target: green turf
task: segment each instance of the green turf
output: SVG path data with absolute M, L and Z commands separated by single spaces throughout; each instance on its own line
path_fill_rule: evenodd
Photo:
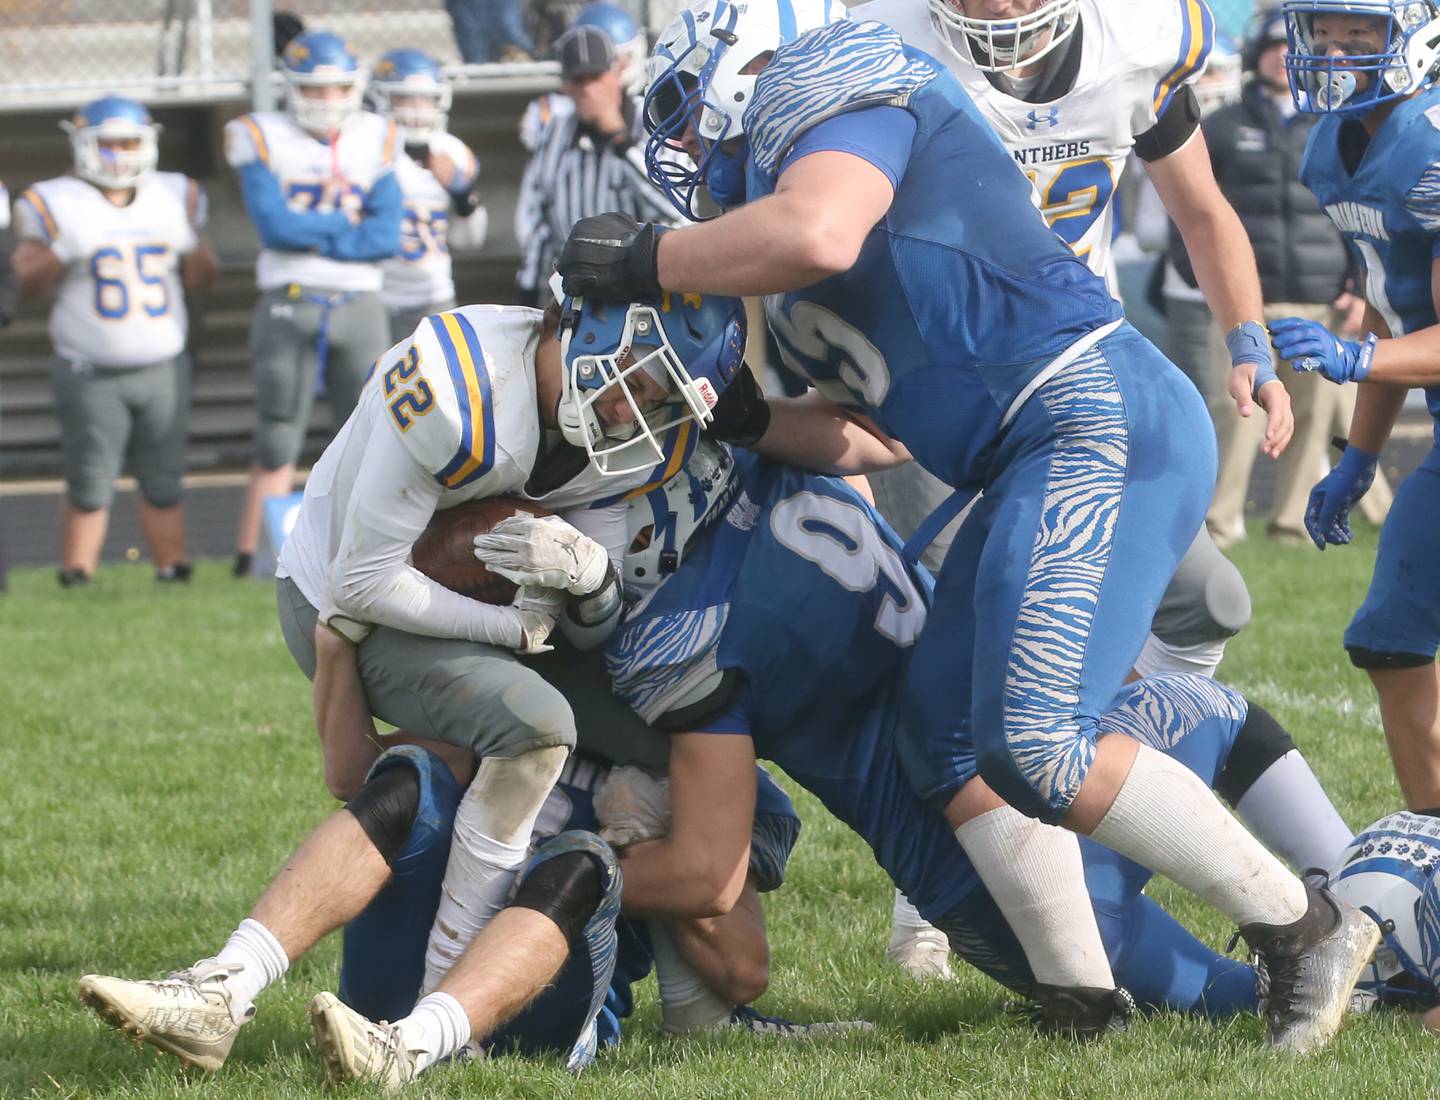
M 50 570 L 19 571 L 0 603 L 0 792 L 0 1097 L 296 1097 L 320 1094 L 320 1066 L 308 1044 L 304 1007 L 311 994 L 334 986 L 338 945 L 328 939 L 260 1000 L 260 1011 L 218 1077 L 184 1076 L 173 1062 L 131 1048 L 74 1000 L 75 978 L 89 971 L 151 977 L 215 951 L 286 854 L 331 805 L 321 782 L 305 683 L 284 651 L 267 585 L 234 583 L 221 565 L 208 564 L 190 589 L 157 589 L 144 566 L 105 568 L 89 590 L 61 592 Z M 678 1043 L 656 1039 L 654 984 L 646 984 L 623 1045 L 575 1081 L 555 1063 L 516 1060 L 434 1071 L 411 1091 L 415 1096 L 760 1097 L 1414 1096 L 1433 1093 L 1438 1048 L 1401 1015 L 1353 1021 L 1327 1052 L 1299 1062 L 1265 1052 L 1254 1018 L 1218 1027 L 1175 1017 L 1155 1017 L 1087 1049 L 1039 1039 L 1000 1015 L 1004 992 L 974 974 L 945 987 L 911 985 L 880 964 L 888 928 L 890 889 L 861 844 L 802 795 L 805 828 L 785 889 L 769 901 L 774 980 L 761 1009 L 804 1019 L 860 1016 L 878 1022 L 875 1033 L 807 1046 L 733 1036 Z M 1233 552 L 1255 596 L 1255 624 L 1231 646 L 1222 675 L 1268 706 L 1293 730 L 1350 823 L 1359 826 L 1399 806 L 1371 690 L 1338 646 L 1343 626 L 1364 592 L 1374 551 L 1373 531 L 1346 549 L 1280 548 L 1256 533 Z M 1213 943 L 1222 945 L 1230 929 L 1163 882 L 1151 891 Z

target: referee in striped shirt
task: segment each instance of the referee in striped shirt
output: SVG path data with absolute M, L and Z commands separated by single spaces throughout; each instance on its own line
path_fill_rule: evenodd
M 626 93 L 622 83 L 623 60 L 617 60 L 614 42 L 599 26 L 574 26 L 556 41 L 555 49 L 560 63 L 562 96 L 547 97 L 549 114 L 536 138 L 522 181 L 516 213 L 516 236 L 522 248 L 522 261 L 516 280 L 522 301 L 536 305 L 571 228 L 580 218 L 612 211 L 626 212 L 640 221 L 674 223 L 674 209 L 647 177 L 643 154 L 644 135 L 639 98 Z

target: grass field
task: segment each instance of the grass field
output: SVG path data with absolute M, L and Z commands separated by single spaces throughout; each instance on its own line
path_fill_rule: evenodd
M 311 1049 L 303 1009 L 314 992 L 334 988 L 338 942 L 327 940 L 259 1001 L 259 1012 L 217 1077 L 185 1076 L 175 1062 L 131 1049 L 74 999 L 75 978 L 90 971 L 152 977 L 215 951 L 288 851 L 332 805 L 321 783 L 305 683 L 284 652 L 268 585 L 234 583 L 219 564 L 210 564 L 189 590 L 157 589 L 143 565 L 106 568 L 90 590 L 61 592 L 48 569 L 12 573 L 10 594 L 0 598 L 0 805 L 0 1097 L 298 1097 L 320 1095 L 321 1068 Z M 799 1046 L 733 1036 L 678 1042 L 657 1039 L 654 983 L 646 983 L 624 1043 L 577 1080 L 552 1061 L 506 1060 L 434 1071 L 410 1092 L 417 1096 L 763 1097 L 1435 1096 L 1440 1047 L 1399 1014 L 1353 1021 L 1330 1049 L 1303 1062 L 1265 1052 L 1257 1018 L 1217 1026 L 1166 1015 L 1139 1021 L 1129 1032 L 1085 1048 L 1040 1039 L 1000 1014 L 1004 991 L 973 973 L 948 986 L 911 985 L 880 963 L 888 931 L 890 888 L 861 844 L 802 795 L 805 828 L 785 888 L 769 902 L 774 981 L 760 1008 L 801 1019 L 864 1017 L 878 1023 L 872 1034 Z M 1374 552 L 1373 531 L 1327 553 L 1271 546 L 1257 532 L 1234 552 L 1255 599 L 1255 624 L 1231 646 L 1221 675 L 1266 705 L 1293 731 L 1350 824 L 1359 826 L 1399 806 L 1370 687 L 1339 648 L 1342 628 L 1363 594 Z M 1231 931 L 1219 917 L 1160 882 L 1151 891 L 1214 944 L 1223 944 Z

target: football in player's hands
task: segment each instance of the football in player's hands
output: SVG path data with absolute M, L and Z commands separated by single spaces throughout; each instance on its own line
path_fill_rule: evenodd
M 412 551 L 412 563 L 416 569 L 445 587 L 460 594 L 489 604 L 506 605 L 513 601 L 518 588 L 513 582 L 491 571 L 486 564 L 476 559 L 474 552 L 474 538 L 489 531 L 503 520 L 519 514 L 542 516 L 550 514 L 548 510 L 536 504 L 513 497 L 499 497 L 475 500 L 436 512 Z

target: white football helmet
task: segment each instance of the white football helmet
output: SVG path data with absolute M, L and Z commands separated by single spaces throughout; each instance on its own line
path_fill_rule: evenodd
M 1356 987 L 1358 993 L 1378 1001 L 1433 999 L 1435 994 L 1425 970 L 1419 916 L 1421 899 L 1440 867 L 1440 820 L 1403 811 L 1383 818 L 1362 831 L 1342 853 L 1330 878 L 1329 888 L 1339 897 L 1370 915 L 1382 928 L 1382 941 Z
M 692 539 L 726 511 L 741 486 L 729 447 L 707 439 L 700 442 L 680 473 L 646 494 L 630 499 L 627 508 L 628 540 L 623 564 L 627 597 L 643 596 L 680 567 Z
M 985 72 L 1003 72 L 1039 61 L 1062 44 L 1075 31 L 1079 17 L 1079 0 L 1042 0 L 1030 13 L 1014 18 L 995 19 L 966 16 L 959 0 L 928 0 L 931 20 L 939 37 L 958 58 Z M 968 55 L 960 53 L 954 42 L 953 32 L 960 32 L 968 48 Z

